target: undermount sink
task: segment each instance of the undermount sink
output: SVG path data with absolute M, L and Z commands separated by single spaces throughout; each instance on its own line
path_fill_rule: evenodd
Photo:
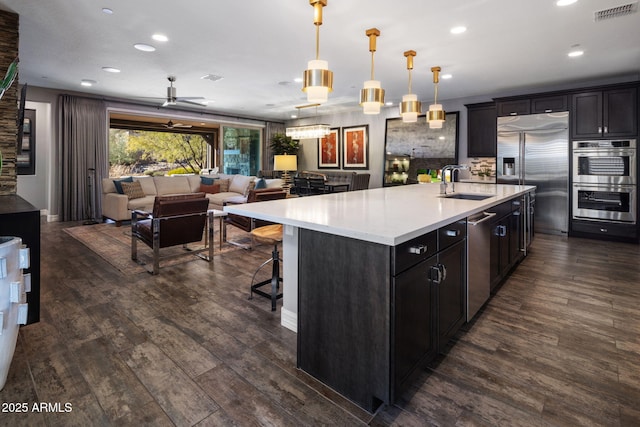
M 455 199 L 472 200 L 484 200 L 488 198 L 493 197 L 493 195 L 482 194 L 476 193 L 451 193 L 453 194 L 440 195 L 440 197 L 447 198 Z

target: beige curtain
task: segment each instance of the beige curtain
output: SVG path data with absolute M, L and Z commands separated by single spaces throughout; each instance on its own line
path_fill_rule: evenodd
M 106 108 L 104 101 L 65 95 L 61 95 L 58 101 L 60 125 L 58 142 L 60 155 L 61 205 L 61 215 L 63 221 L 70 221 L 101 218 L 101 205 L 102 177 L 108 177 L 108 130 Z

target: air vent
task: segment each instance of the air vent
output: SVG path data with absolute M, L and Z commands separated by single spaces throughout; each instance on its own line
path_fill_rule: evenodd
M 603 10 L 597 11 L 594 14 L 594 21 L 596 22 L 612 18 L 616 18 L 632 14 L 637 12 L 637 2 L 627 4 Z

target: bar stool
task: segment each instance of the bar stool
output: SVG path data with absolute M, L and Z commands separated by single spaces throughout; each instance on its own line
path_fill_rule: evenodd
M 280 261 L 278 249 L 278 244 L 282 242 L 283 238 L 283 228 L 282 224 L 274 224 L 256 228 L 251 231 L 252 236 L 254 240 L 260 243 L 269 244 L 273 245 L 272 257 L 260 265 L 254 274 L 251 281 L 250 294 L 249 299 L 253 299 L 253 293 L 271 299 L 272 306 L 271 311 L 276 311 L 276 300 L 282 298 L 282 293 L 277 293 L 283 280 L 280 276 Z M 254 284 L 253 283 L 258 272 L 266 265 L 272 261 L 272 278 Z M 258 288 L 271 284 L 271 292 L 269 293 Z

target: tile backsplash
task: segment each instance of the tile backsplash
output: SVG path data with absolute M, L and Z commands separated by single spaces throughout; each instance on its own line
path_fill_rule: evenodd
M 474 178 L 479 177 L 478 173 L 481 171 L 491 171 L 489 176 L 495 178 L 496 172 L 496 157 L 481 157 L 479 158 L 470 158 L 468 163 L 470 175 Z

